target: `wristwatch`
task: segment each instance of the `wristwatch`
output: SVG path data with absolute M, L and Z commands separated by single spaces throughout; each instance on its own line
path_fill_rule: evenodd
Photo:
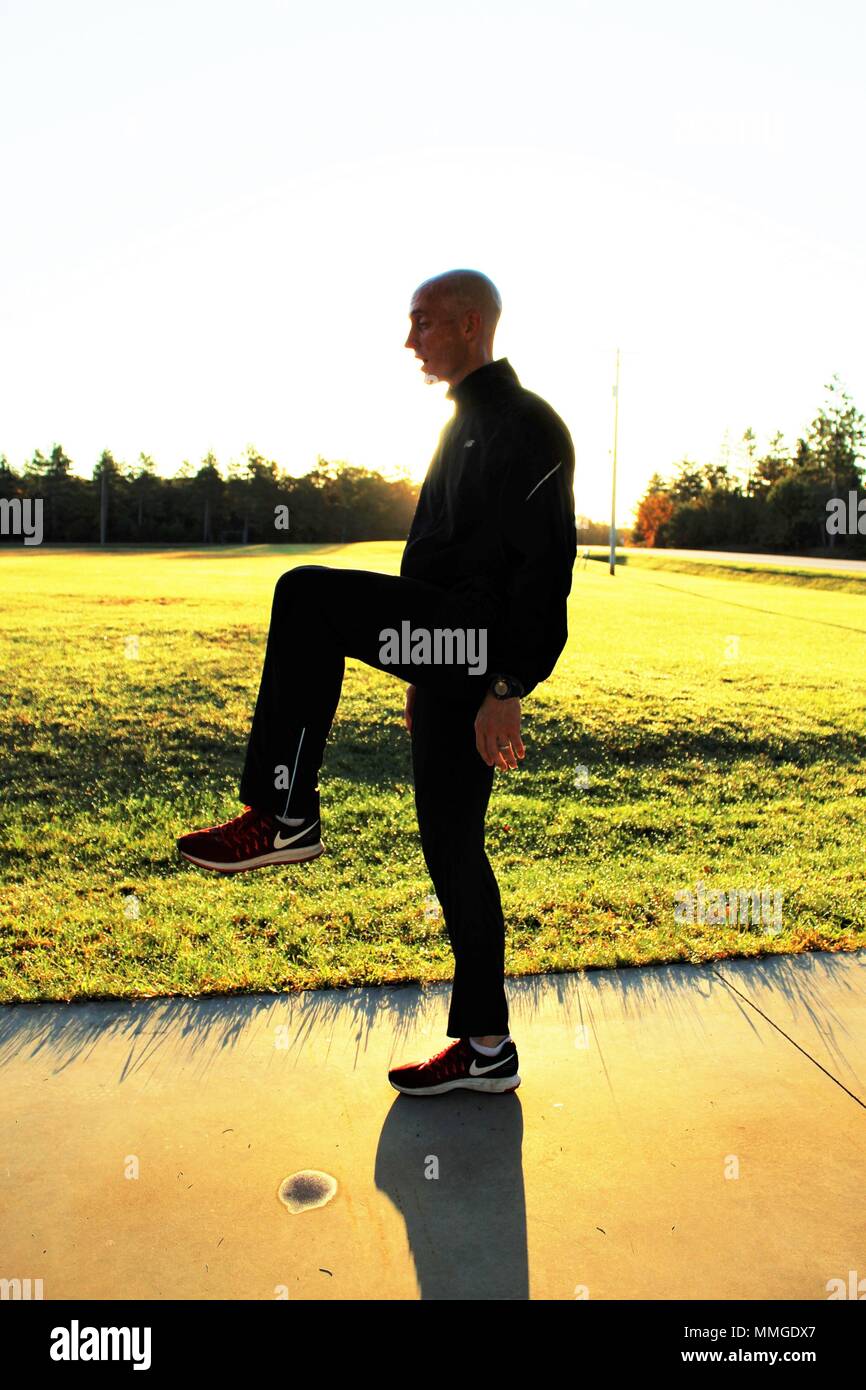
M 515 678 L 509 675 L 499 674 L 493 678 L 489 688 L 494 697 L 500 700 L 516 697 L 521 698 L 524 693 L 524 686 Z

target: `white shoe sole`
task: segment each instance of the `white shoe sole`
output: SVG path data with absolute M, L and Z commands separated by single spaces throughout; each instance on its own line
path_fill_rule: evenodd
M 444 1083 L 434 1087 L 416 1088 L 400 1086 L 389 1077 L 389 1081 L 393 1088 L 406 1095 L 428 1096 L 441 1094 L 458 1088 L 491 1093 L 504 1093 L 516 1089 L 521 1083 L 520 1075 L 516 1073 L 512 1076 L 499 1078 L 466 1078 Z
M 272 864 L 297 863 L 316 858 L 324 852 L 324 845 L 320 842 L 314 845 L 276 851 L 241 862 L 230 864 L 202 860 L 182 850 L 178 851 L 187 861 L 199 867 L 222 873 L 235 873 Z

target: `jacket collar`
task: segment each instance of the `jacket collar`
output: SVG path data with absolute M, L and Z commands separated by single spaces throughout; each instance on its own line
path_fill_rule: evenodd
M 446 392 L 446 398 L 454 400 L 459 408 L 468 407 L 490 399 L 503 390 L 520 384 L 516 373 L 506 356 L 485 364 L 475 369 L 454 386 L 450 386 Z

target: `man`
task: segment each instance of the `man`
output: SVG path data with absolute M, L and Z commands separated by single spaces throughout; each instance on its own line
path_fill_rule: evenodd
M 526 753 L 520 734 L 521 699 L 550 675 L 567 639 L 566 607 L 576 552 L 573 494 L 574 450 L 568 428 L 548 403 L 522 386 L 507 358 L 493 359 L 493 338 L 502 308 L 498 290 L 486 276 L 471 270 L 452 270 L 422 283 L 411 298 L 406 346 L 419 358 L 427 383 L 445 380 L 456 411 L 446 424 L 426 475 L 401 562 L 400 577 L 307 564 L 286 572 L 276 584 L 263 672 L 239 791 L 246 810 L 228 823 L 180 837 L 179 852 L 199 867 L 227 873 L 310 859 L 321 854 L 318 775 L 341 689 L 347 655 L 407 681 L 404 719 L 411 736 L 415 800 L 422 848 L 456 960 L 447 1035 L 458 1040 L 425 1062 L 394 1067 L 388 1077 L 394 1088 L 415 1095 L 434 1095 L 458 1087 L 495 1092 L 515 1090 L 520 1082 L 504 987 L 504 923 L 498 886 L 484 848 L 484 824 L 495 768 L 514 769 Z M 466 637 L 454 660 L 430 660 L 424 642 L 410 650 L 391 639 L 406 633 Z

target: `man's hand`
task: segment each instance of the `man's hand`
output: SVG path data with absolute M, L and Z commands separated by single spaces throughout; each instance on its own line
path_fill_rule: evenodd
M 404 718 L 407 730 L 411 733 L 416 687 L 413 683 L 407 686 L 404 713 Z
M 475 719 L 476 745 L 481 756 L 487 764 L 504 770 L 517 768 L 516 756 L 522 759 L 525 754 L 525 748 L 520 737 L 520 723 L 521 711 L 520 700 L 516 696 L 501 701 L 489 692 L 481 706 Z M 500 748 L 503 743 L 506 747 Z

